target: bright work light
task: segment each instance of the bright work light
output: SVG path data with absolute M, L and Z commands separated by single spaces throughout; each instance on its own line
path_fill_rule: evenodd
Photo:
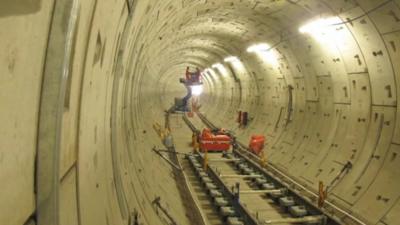
M 197 96 L 201 95 L 203 91 L 203 85 L 192 85 L 194 86 L 189 86 L 191 87 L 192 95 Z

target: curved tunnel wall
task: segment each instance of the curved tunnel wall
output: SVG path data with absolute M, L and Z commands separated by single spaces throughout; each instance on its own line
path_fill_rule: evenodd
M 163 123 L 163 112 L 177 94 L 184 93 L 184 89 L 175 83 L 188 65 L 213 69 L 206 73 L 205 92 L 202 98 L 202 111 L 216 124 L 233 130 L 245 144 L 252 133 L 264 133 L 267 137 L 266 155 L 271 164 L 316 192 L 319 180 L 331 185 L 330 199 L 368 224 L 399 224 L 399 193 L 398 170 L 400 145 L 397 101 L 399 77 L 400 16 L 399 1 L 249 1 L 101 1 L 66 1 L 35 0 L 27 4 L 17 1 L 0 3 L 1 49 L 1 102 L 0 121 L 4 128 L 0 135 L 2 145 L 0 177 L 3 187 L 0 196 L 0 224 L 19 225 L 37 220 L 37 224 L 127 224 L 137 213 L 144 224 L 162 224 L 164 218 L 156 213 L 151 203 L 157 196 L 161 196 L 161 202 L 181 224 L 190 224 L 170 167 L 152 152 L 151 148 L 161 144 L 151 127 L 154 122 Z M 327 34 L 299 33 L 299 27 L 319 17 L 337 16 L 340 22 L 328 29 Z M 259 54 L 245 52 L 248 46 L 257 43 L 269 43 L 276 57 L 273 62 L 262 59 Z M 251 119 L 247 128 L 238 128 L 236 120 L 238 110 L 248 111 Z M 243 69 L 223 60 L 228 56 L 237 56 L 243 64 Z M 227 70 L 227 75 L 211 66 L 220 62 Z M 352 166 L 348 171 L 344 168 L 350 162 Z M 352 223 L 344 218 L 345 225 Z

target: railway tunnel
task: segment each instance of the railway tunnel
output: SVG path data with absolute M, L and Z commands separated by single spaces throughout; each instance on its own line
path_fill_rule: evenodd
M 171 106 L 175 97 L 184 95 L 186 90 L 179 82 L 187 66 L 200 68 L 203 72 L 204 90 L 200 97 L 202 119 L 232 131 L 238 141 L 246 144 L 252 134 L 265 134 L 266 170 L 300 199 L 317 210 L 312 216 L 325 215 L 329 224 L 364 225 L 400 225 L 400 157 L 400 111 L 397 105 L 400 71 L 400 0 L 116 0 L 110 1 L 88 0 L 1 0 L 0 5 L 0 182 L 0 225 L 111 225 L 214 224 L 205 218 L 201 223 L 201 206 L 197 207 L 195 197 L 179 180 L 183 179 L 171 164 L 151 149 L 164 147 L 153 127 L 154 123 L 164 124 L 166 110 Z M 184 151 L 185 145 L 191 141 L 191 133 L 180 115 L 171 115 L 169 120 L 177 151 Z M 316 205 L 320 182 L 329 187 L 325 206 L 318 209 Z M 247 125 L 239 126 L 238 111 L 248 113 Z M 200 128 L 205 126 L 196 115 L 192 123 Z M 264 213 L 261 209 L 247 213 L 254 217 Z

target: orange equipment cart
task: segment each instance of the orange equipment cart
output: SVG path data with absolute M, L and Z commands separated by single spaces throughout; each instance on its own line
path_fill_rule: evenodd
M 207 150 L 208 152 L 217 151 L 228 151 L 230 147 L 231 143 L 231 139 L 228 135 L 222 134 L 220 134 L 214 135 L 209 128 L 204 128 L 201 134 L 200 139 L 200 147 L 201 151 Z

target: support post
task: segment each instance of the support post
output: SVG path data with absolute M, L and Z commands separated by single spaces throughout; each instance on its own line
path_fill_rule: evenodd
M 323 207 L 325 200 L 327 197 L 327 192 L 325 188 L 324 190 L 324 185 L 322 181 L 319 181 L 319 192 L 318 203 L 318 207 Z
M 194 131 L 192 134 L 192 141 L 193 153 L 197 153 L 199 149 L 198 137 L 196 133 Z
M 203 164 L 203 168 L 206 172 L 207 171 L 208 163 L 208 150 L 207 149 L 203 150 L 205 151 L 204 156 Z
M 264 168 L 265 168 L 267 164 L 266 157 L 263 149 L 260 154 L 260 165 Z

